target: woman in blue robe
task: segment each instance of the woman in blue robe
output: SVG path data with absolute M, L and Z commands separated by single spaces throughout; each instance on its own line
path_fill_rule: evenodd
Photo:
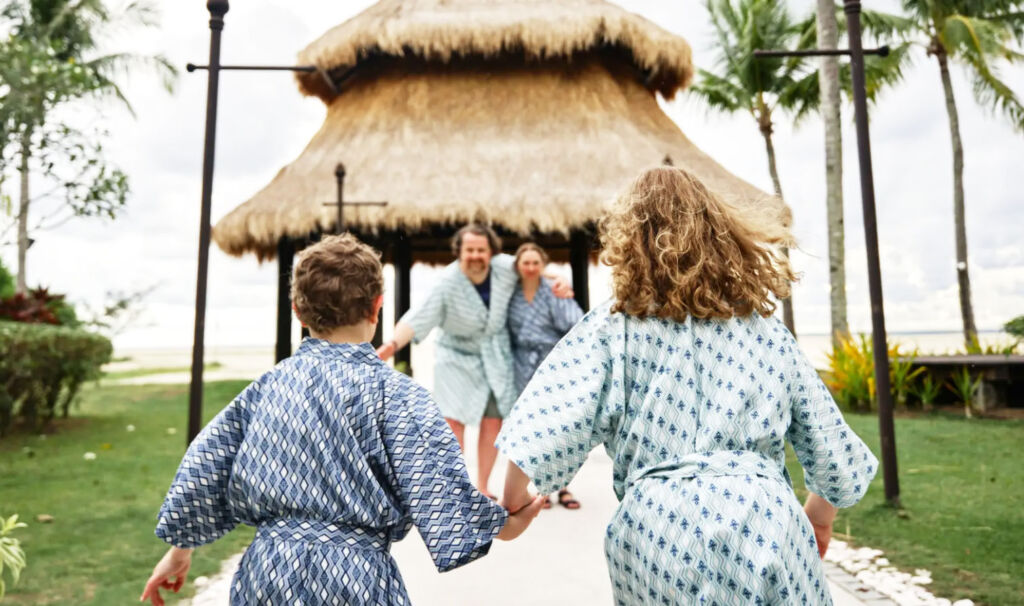
M 786 228 L 767 225 L 724 204 L 689 173 L 665 166 L 644 172 L 618 201 L 601 224 L 602 261 L 612 267 L 613 298 L 589 312 L 551 352 L 522 393 L 498 438 L 498 448 L 510 461 L 503 503 L 511 507 L 530 499 L 525 488 L 531 479 L 543 494 L 567 485 L 595 446 L 603 444 L 613 460 L 613 489 L 621 502 L 606 530 L 605 549 L 615 601 L 619 605 L 690 604 L 829 605 L 831 600 L 821 560 L 827 548 L 837 507 L 850 507 L 863 497 L 877 469 L 877 459 L 846 423 L 826 387 L 785 326 L 771 315 L 777 299 L 788 297 L 793 274 L 785 257 L 771 246 L 789 243 Z M 803 468 L 809 497 L 801 508 L 785 466 L 785 441 L 790 441 Z
M 511 340 L 515 391 L 520 395 L 538 367 L 558 342 L 584 314 L 575 299 L 555 297 L 550 284 L 543 276 L 544 269 L 548 261 L 548 255 L 539 245 L 529 242 L 521 245 L 515 253 L 515 269 L 519 279 L 509 304 L 507 325 Z M 566 487 L 558 491 L 558 503 L 569 509 L 578 509 L 580 504 Z M 544 507 L 550 507 L 549 499 Z

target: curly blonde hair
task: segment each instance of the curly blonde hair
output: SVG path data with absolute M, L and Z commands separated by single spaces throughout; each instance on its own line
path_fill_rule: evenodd
M 668 318 L 680 322 L 691 316 L 698 318 L 728 318 L 756 313 L 766 317 L 777 307 L 770 294 L 782 300 L 790 295 L 790 283 L 796 279 L 788 260 L 778 247 L 792 245 L 788 229 L 759 221 L 722 201 L 690 173 L 675 167 L 657 167 L 643 172 L 619 198 L 600 223 L 601 262 L 612 267 L 614 304 L 610 310 L 640 317 Z
M 383 291 L 383 278 L 379 252 L 347 233 L 341 235 L 329 236 L 302 251 L 298 256 L 293 272 L 291 284 L 291 298 L 297 315 L 302 323 L 319 333 L 324 333 L 339 327 L 354 325 L 372 314 L 374 302 Z

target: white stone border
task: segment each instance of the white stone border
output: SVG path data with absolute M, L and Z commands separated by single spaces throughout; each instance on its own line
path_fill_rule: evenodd
M 924 587 L 932 582 L 931 572 L 924 569 L 917 569 L 914 574 L 902 572 L 892 565 L 881 550 L 866 548 L 853 548 L 843 541 L 833 539 L 826 554 L 826 568 L 830 564 L 850 574 L 848 575 L 829 574 L 830 579 L 855 594 L 871 606 L 894 603 L 900 606 L 974 606 L 973 600 L 965 599 L 954 602 L 948 599 L 936 597 Z M 866 595 L 862 587 L 856 587 L 857 583 L 874 591 L 877 595 Z

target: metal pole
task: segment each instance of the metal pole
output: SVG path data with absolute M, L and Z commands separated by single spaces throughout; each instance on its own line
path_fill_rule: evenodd
M 337 184 L 337 218 L 336 233 L 340 235 L 344 232 L 343 202 L 344 182 L 346 173 L 345 166 L 339 162 L 336 166 L 335 172 Z
M 899 506 L 899 492 L 888 353 L 883 303 L 877 229 L 877 224 L 868 123 L 860 15 L 861 5 L 859 0 L 844 0 L 844 11 L 847 16 L 853 86 L 854 103 L 862 196 L 873 335 L 874 360 L 885 496 L 890 505 Z
M 224 16 L 229 9 L 228 0 L 209 0 L 206 5 L 211 16 L 209 23 L 211 34 L 208 80 L 208 89 L 205 133 L 198 262 L 195 314 L 194 345 L 193 343 L 187 439 L 189 444 L 200 431 L 202 419 L 202 403 L 206 294 L 210 236 L 210 221 L 218 94 L 221 32 L 224 26 Z

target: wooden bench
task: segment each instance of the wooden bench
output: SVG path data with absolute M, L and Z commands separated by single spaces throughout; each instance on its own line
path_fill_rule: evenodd
M 923 367 L 937 382 L 945 382 L 953 373 L 966 366 L 974 375 L 982 377 L 982 382 L 973 404 L 979 411 L 1002 407 L 1024 407 L 1024 355 L 972 354 L 966 355 L 923 356 L 913 358 L 913 367 Z

